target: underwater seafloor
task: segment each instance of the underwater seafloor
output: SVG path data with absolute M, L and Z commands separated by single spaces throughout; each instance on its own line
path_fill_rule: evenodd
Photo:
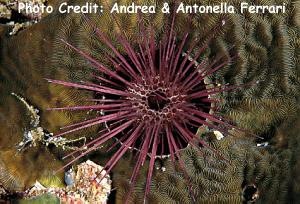
M 221 93 L 220 113 L 245 131 L 216 139 L 213 130 L 203 126 L 199 132 L 204 133 L 200 136 L 218 153 L 209 148 L 201 148 L 201 156 L 191 147 L 183 148 L 181 155 L 189 180 L 189 186 L 185 177 L 176 164 L 174 168 L 170 158 L 157 159 L 146 203 L 299 203 L 300 197 L 300 134 L 299 100 L 300 92 L 300 34 L 300 2 L 292 0 L 282 1 L 256 0 L 255 4 L 287 4 L 287 13 L 271 14 L 200 14 L 196 15 L 179 14 L 175 16 L 174 29 L 181 38 L 184 32 L 203 41 L 222 16 L 227 22 L 209 43 L 202 59 L 212 62 L 215 56 L 220 54 L 225 56 L 238 55 L 234 60 L 211 75 L 210 80 L 220 84 L 240 85 L 253 81 L 260 81 L 252 86 L 243 86 L 235 90 Z M 35 194 L 30 191 L 37 181 L 45 188 L 65 189 L 68 183 L 64 170 L 55 172 L 64 166 L 68 160 L 62 160 L 64 156 L 83 143 L 80 139 L 92 140 L 101 127 L 93 127 L 75 132 L 64 136 L 67 142 L 50 142 L 44 138 L 38 138 L 34 141 L 26 141 L 25 135 L 42 133 L 47 136 L 59 132 L 60 127 L 98 115 L 98 111 L 64 111 L 46 110 L 52 107 L 65 107 L 86 104 L 87 99 L 95 97 L 93 93 L 49 83 L 46 78 L 75 82 L 88 81 L 94 71 L 86 60 L 60 40 L 60 38 L 88 53 L 100 62 L 105 60 L 105 51 L 109 52 L 97 38 L 94 31 L 84 21 L 84 16 L 77 14 L 61 14 L 55 11 L 51 14 L 39 17 L 38 21 L 12 34 L 13 25 L 9 25 L 2 15 L 0 19 L 0 203 L 60 203 L 59 199 L 49 192 Z M 123 28 L 129 42 L 134 44 L 139 39 L 138 24 L 142 22 L 152 25 L 157 40 L 164 32 L 172 16 L 158 13 L 152 15 L 118 14 L 113 17 L 109 13 L 89 16 L 95 25 L 115 41 L 115 35 L 121 33 Z M 129 181 L 136 161 L 131 151 L 125 154 L 110 173 L 110 193 L 107 201 L 97 203 L 124 203 L 131 185 Z M 143 203 L 148 164 L 145 162 L 127 203 Z M 105 153 L 111 143 L 106 144 L 72 164 L 76 168 L 80 163 L 90 160 L 103 167 L 113 153 Z M 160 1 L 147 0 L 140 3 L 163 5 Z M 84 0 L 68 0 L 68 4 L 84 4 Z M 56 6 L 63 1 L 49 0 L 46 4 Z M 27 18 L 18 16 L 11 20 L 25 22 Z M 109 5 L 116 1 L 94 1 L 100 4 Z M 205 1 L 201 4 L 216 4 L 220 1 Z M 230 0 L 231 5 L 239 5 L 240 1 Z M 201 1 L 183 1 L 190 4 Z M 0 0 L 0 5 L 8 2 Z M 130 1 L 117 1 L 124 4 Z M 89 195 L 84 196 L 87 203 Z

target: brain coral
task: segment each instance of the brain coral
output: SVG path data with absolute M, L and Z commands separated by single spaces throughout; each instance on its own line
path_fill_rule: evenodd
M 258 189 L 258 198 L 256 203 L 289 203 L 289 189 L 294 185 L 291 179 L 291 170 L 295 165 L 292 161 L 292 155 L 291 150 L 287 149 L 281 151 L 277 151 L 273 148 L 258 148 L 254 143 L 249 140 L 232 138 L 228 137 L 220 141 L 213 141 L 211 145 L 220 151 L 223 156 L 229 161 L 219 159 L 213 152 L 207 149 L 203 151 L 204 157 L 199 157 L 197 152 L 191 148 L 189 148 L 181 152 L 182 158 L 184 158 L 186 168 L 190 177 L 190 181 L 196 200 L 194 201 L 191 196 L 185 180 L 183 174 L 171 165 L 169 161 L 162 161 L 162 164 L 157 164 L 158 169 L 153 181 L 149 198 L 149 203 L 241 203 L 247 199 L 244 193 L 245 187 L 253 185 Z M 122 203 L 127 191 L 129 183 L 126 179 L 128 173 L 121 164 L 117 169 L 115 173 L 115 185 L 117 192 L 116 198 L 118 203 Z M 135 189 L 135 192 L 131 198 L 131 203 L 141 203 L 145 180 L 141 179 Z M 294 158 L 298 155 L 294 153 Z
M 259 81 L 258 85 L 248 89 L 224 95 L 225 105 L 223 111 L 240 125 L 259 133 L 266 130 L 277 122 L 287 117 L 294 111 L 299 85 L 299 21 L 297 17 L 299 13 L 299 5 L 293 1 L 285 2 L 287 6 L 287 13 L 271 14 L 255 14 L 243 13 L 218 15 L 210 14 L 195 14 L 189 15 L 180 13 L 176 15 L 175 31 L 188 31 L 193 36 L 203 40 L 222 15 L 227 21 L 225 27 L 210 44 L 206 55 L 212 61 L 216 55 L 230 56 L 234 53 L 238 53 L 238 59 L 220 70 L 212 77 L 217 83 L 244 84 L 251 81 Z M 98 60 L 105 61 L 103 55 L 106 50 L 97 39 L 91 28 L 86 24 L 82 18 L 74 14 L 58 15 L 62 25 L 57 35 L 57 40 L 54 44 L 55 52 L 52 57 L 52 65 L 50 69 L 59 70 L 60 75 L 65 72 L 64 77 L 76 81 L 84 80 L 90 78 L 89 74 L 91 70 L 86 61 L 75 52 L 61 43 L 61 38 L 85 51 Z M 137 15 L 119 14 L 112 16 L 108 11 L 100 16 L 91 15 L 92 21 L 104 32 L 114 39 L 116 33 L 120 33 L 121 29 L 125 30 L 126 38 L 133 44 L 139 38 L 136 25 L 141 21 L 154 26 L 156 38 L 160 37 L 166 23 L 170 20 L 170 15 L 165 15 L 160 12 L 153 14 Z M 159 9 L 163 4 L 153 0 L 136 2 L 151 5 L 156 3 Z M 268 5 L 279 4 L 283 2 L 263 1 L 257 1 L 256 4 Z M 259 114 L 267 116 L 261 119 L 257 117 L 257 106 L 263 106 Z M 112 1 L 99 2 L 107 9 L 112 5 Z M 217 1 L 200 1 L 203 5 L 220 3 Z M 229 3 L 239 8 L 240 1 L 230 1 Z M 268 114 L 272 109 L 277 109 L 280 114 Z M 245 103 L 249 103 L 252 108 L 244 109 Z M 185 1 L 186 4 L 200 3 L 196 1 Z M 71 3 L 83 3 L 79 0 L 72 0 Z M 118 1 L 118 2 L 126 5 L 126 1 Z
M 260 80 L 259 84 L 249 89 L 224 95 L 224 114 L 230 116 L 240 125 L 259 133 L 268 131 L 270 127 L 288 117 L 294 112 L 299 95 L 299 74 L 300 70 L 299 55 L 300 40 L 299 35 L 299 1 L 290 0 L 285 2 L 287 6 L 287 14 L 243 14 L 225 15 L 227 22 L 225 29 L 220 32 L 217 39 L 209 44 L 210 50 L 205 54 L 211 58 L 217 53 L 228 55 L 232 52 L 238 53 L 239 57 L 236 62 L 219 71 L 211 78 L 221 83 L 241 84 L 254 80 Z M 103 59 L 101 44 L 94 38 L 93 31 L 86 26 L 80 16 L 73 14 L 65 15 L 56 13 L 48 16 L 39 23 L 9 39 L 5 39 L 6 28 L 1 27 L 0 48 L 1 57 L 0 62 L 1 91 L 0 106 L 0 121 L 3 126 L 0 131 L 0 147 L 11 148 L 19 141 L 23 130 L 14 128 L 17 124 L 22 127 L 24 117 L 19 117 L 21 110 L 9 108 L 8 104 L 13 104 L 9 96 L 10 92 L 22 92 L 25 97 L 30 99 L 38 108 L 43 110 L 50 106 L 65 105 L 75 105 L 80 99 L 80 94 L 57 87 L 50 87 L 42 78 L 47 77 L 79 81 L 89 78 L 90 68 L 84 60 L 60 42 L 58 38 L 62 38 L 86 51 L 99 60 Z M 225 169 L 224 176 L 234 171 L 238 172 L 233 181 L 226 179 L 222 183 L 238 183 L 242 185 L 243 181 L 256 182 L 261 192 L 268 188 L 269 183 L 277 180 L 276 189 L 266 197 L 262 196 L 263 201 L 269 200 L 277 192 L 282 192 L 279 196 L 286 198 L 280 188 L 285 188 L 286 184 L 279 182 L 285 178 L 276 178 L 285 174 L 279 174 L 274 166 L 266 167 L 270 160 L 277 164 L 278 158 L 266 153 L 250 148 L 247 152 L 240 155 L 238 148 L 233 154 L 244 161 L 247 154 L 251 163 L 234 162 L 250 169 L 248 175 L 240 175 L 240 171 L 221 162 L 220 166 L 213 166 L 214 162 L 206 163 L 199 158 L 195 158 L 193 150 L 186 150 L 186 165 L 211 165 L 216 169 Z M 118 15 L 118 23 L 108 14 L 100 16 L 91 16 L 94 22 L 108 34 L 119 32 L 119 25 L 127 28 L 127 37 L 133 41 L 138 38 L 135 31 L 138 20 L 137 15 Z M 219 16 L 208 14 L 194 15 L 188 16 L 180 13 L 176 26 L 176 30 L 186 30 L 201 38 L 206 35 L 205 31 L 214 26 Z M 77 116 L 52 112 L 42 115 L 42 123 L 51 131 L 55 131 L 62 123 L 66 124 L 72 119 L 85 117 L 85 113 Z M 154 24 L 158 37 L 163 29 L 164 23 L 168 16 L 158 13 L 153 16 L 147 15 L 143 16 L 143 21 Z M 157 182 L 167 175 L 169 179 L 179 178 L 183 175 L 173 172 L 171 168 L 167 168 L 167 172 L 158 176 L 152 186 L 154 193 L 156 186 L 169 184 Z M 173 200 L 174 197 L 178 197 L 178 188 L 168 189 L 169 192 L 161 192 L 166 200 Z M 241 186 L 236 186 L 231 189 L 230 199 L 240 201 Z M 192 182 L 200 184 L 205 177 L 217 179 L 216 174 L 211 174 L 204 172 L 200 172 L 204 177 Z M 284 1 L 256 0 L 256 4 L 280 4 Z M 258 163 L 260 171 L 250 171 L 254 161 Z M 185 188 L 180 192 L 183 200 L 188 201 L 187 192 Z M 288 145 L 295 153 L 299 143 L 292 142 Z M 298 184 L 288 189 L 289 192 L 299 192 Z M 232 145 L 252 145 L 251 142 L 238 142 Z M 225 195 L 218 197 L 216 193 L 211 199 L 225 199 Z M 83 0 L 69 0 L 68 3 L 83 3 Z M 223 141 L 215 147 L 226 149 Z M 217 1 L 208 1 L 204 0 L 203 4 L 220 3 Z M 153 200 L 158 200 L 163 198 L 153 193 Z M 297 164 L 297 157 L 293 153 L 292 161 Z M 296 176 L 297 168 L 293 167 L 292 176 Z M 237 6 L 241 1 L 228 1 Z M 270 171 L 274 172 L 274 178 L 268 177 Z M 181 186 L 183 181 L 179 179 L 176 185 Z M 257 117 L 259 111 L 265 117 Z M 284 164 L 278 164 L 285 171 Z M 122 198 L 122 194 L 118 192 L 118 198 Z M 143 1 L 150 4 L 156 1 Z M 289 134 L 283 134 L 284 140 Z M 111 4 L 111 0 L 104 3 Z M 290 162 L 284 158 L 283 162 Z M 192 3 L 197 1 L 184 1 Z

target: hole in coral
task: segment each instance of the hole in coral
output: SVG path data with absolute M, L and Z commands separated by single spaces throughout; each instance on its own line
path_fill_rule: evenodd
M 256 185 L 252 184 L 250 185 L 248 185 L 244 187 L 243 191 L 243 195 L 244 201 L 249 202 L 255 202 L 257 199 L 259 195 L 258 191 L 258 187 L 257 189 Z

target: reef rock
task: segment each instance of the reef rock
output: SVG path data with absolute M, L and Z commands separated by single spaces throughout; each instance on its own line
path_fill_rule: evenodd
M 55 195 L 55 196 L 59 197 L 62 203 L 93 204 L 103 204 L 107 203 L 108 196 L 111 190 L 111 181 L 109 175 L 105 175 L 106 171 L 100 166 L 89 160 L 80 164 L 76 168 L 77 170 L 71 173 L 73 181 L 71 185 L 63 188 L 59 188 L 53 187 L 48 188 L 44 186 L 40 183 L 36 182 L 34 186 L 26 192 L 26 198 L 34 198 L 41 195 L 46 193 Z

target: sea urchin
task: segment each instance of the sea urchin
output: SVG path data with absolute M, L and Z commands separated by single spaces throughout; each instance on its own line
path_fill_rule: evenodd
M 213 104 L 217 102 L 212 96 L 218 93 L 234 89 L 239 86 L 217 86 L 205 83 L 205 79 L 228 63 L 229 59 L 225 60 L 221 57 L 216 58 L 211 64 L 204 60 L 200 63 L 196 62 L 207 48 L 208 40 L 203 45 L 196 49 L 197 42 L 188 43 L 189 36 L 186 32 L 180 40 L 174 29 L 174 17 L 165 35 L 157 42 L 153 34 L 153 29 L 148 29 L 149 36 L 143 32 L 144 37 L 134 46 L 129 43 L 123 35 L 117 35 L 118 42 L 122 47 L 122 51 L 114 46 L 112 41 L 101 31 L 97 28 L 87 19 L 90 25 L 94 27 L 95 33 L 101 42 L 110 49 L 112 53 L 107 53 L 106 58 L 111 65 L 105 65 L 95 59 L 87 53 L 64 41 L 65 44 L 77 52 L 100 72 L 95 77 L 96 82 L 87 82 L 77 83 L 48 79 L 49 82 L 75 88 L 87 90 L 101 94 L 102 98 L 94 99 L 96 105 L 86 105 L 73 107 L 51 108 L 57 110 L 100 110 L 103 114 L 91 119 L 67 126 L 67 130 L 55 136 L 60 136 L 93 126 L 102 124 L 104 128 L 100 132 L 99 136 L 85 145 L 85 150 L 73 152 L 69 155 L 76 155 L 74 159 L 67 164 L 66 167 L 83 156 L 93 151 L 109 140 L 115 138 L 115 146 L 120 144 L 120 148 L 116 151 L 103 168 L 109 173 L 126 151 L 132 147 L 137 155 L 136 163 L 130 180 L 133 187 L 139 171 L 148 157 L 150 158 L 146 183 L 145 198 L 149 190 L 154 164 L 156 158 L 165 155 L 170 155 L 173 162 L 178 161 L 183 170 L 183 162 L 180 157 L 179 151 L 189 145 L 198 148 L 208 145 L 196 135 L 197 128 L 202 124 L 226 134 L 233 126 L 211 112 Z M 222 20 L 218 28 L 224 24 L 226 20 Z M 208 39 L 212 39 L 213 33 Z

